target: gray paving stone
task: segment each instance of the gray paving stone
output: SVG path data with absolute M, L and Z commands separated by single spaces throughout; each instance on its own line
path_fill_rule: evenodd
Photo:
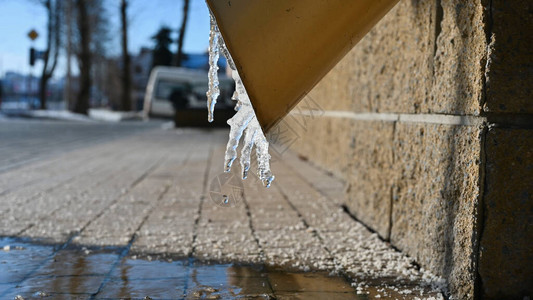
M 85 149 L 76 149 L 51 157 L 41 157 L 38 161 L 0 172 L 0 235 L 19 236 L 64 243 L 72 237 L 71 243 L 80 246 L 118 246 L 128 250 L 131 256 L 161 256 L 179 258 L 187 257 L 224 262 L 262 263 L 300 270 L 319 270 L 338 272 L 349 276 L 360 284 L 362 293 L 372 292 L 364 282 L 372 279 L 401 281 L 418 284 L 419 290 L 429 295 L 436 295 L 435 291 L 423 286 L 438 283 L 438 278 L 417 269 L 409 258 L 397 251 L 347 214 L 340 205 L 343 183 L 313 167 L 293 154 L 285 153 L 275 159 L 272 168 L 277 177 L 270 189 L 264 188 L 253 174 L 242 183 L 243 193 L 237 202 L 224 205 L 211 198 L 211 183 L 222 173 L 226 131 L 204 131 L 192 129 L 174 131 L 155 130 L 138 132 L 132 136 L 95 145 L 85 144 Z M 98 297 L 105 297 L 106 291 L 122 287 L 134 294 L 135 283 L 123 281 L 117 277 L 106 284 Z M 173 278 L 177 290 L 165 295 L 182 295 L 186 280 Z M 257 290 L 272 294 L 272 290 L 264 289 L 263 281 L 258 280 Z M 324 296 L 320 290 L 305 290 L 311 296 Z M 236 161 L 232 175 L 239 176 L 239 166 Z M 302 284 L 310 280 L 304 276 L 296 280 Z M 92 286 L 78 292 L 94 292 Z M 340 289 L 336 294 L 327 296 L 344 297 Z M 279 288 L 280 296 L 286 291 Z

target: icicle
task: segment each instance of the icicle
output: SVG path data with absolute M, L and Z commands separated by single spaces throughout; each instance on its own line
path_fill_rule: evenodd
M 270 169 L 270 159 L 271 157 L 268 152 L 269 144 L 265 137 L 259 124 L 255 116 L 253 122 L 250 127 L 252 128 L 256 128 L 258 132 L 257 137 L 255 140 L 256 147 L 256 151 L 259 171 L 260 172 L 259 177 L 260 179 L 266 187 L 270 187 L 271 182 L 275 179 Z
M 208 75 L 209 83 L 209 87 L 207 93 L 208 121 L 213 123 L 214 117 L 214 110 L 217 100 L 218 96 L 220 95 L 218 75 L 219 45 L 219 40 L 221 40 L 221 36 L 213 16 L 211 16 L 210 20 L 211 22 L 209 42 L 209 71 Z
M 247 178 L 249 169 L 250 167 L 250 159 L 252 151 L 254 144 L 254 138 L 256 134 L 257 131 L 247 130 L 246 129 L 243 143 L 244 143 L 241 153 L 240 164 L 241 164 L 242 174 L 242 178 L 245 179 Z
M 246 180 L 250 168 L 251 154 L 255 145 L 258 167 L 258 175 L 264 186 L 269 187 L 274 179 L 270 169 L 270 156 L 268 152 L 269 145 L 257 119 L 246 90 L 239 75 L 232 58 L 227 49 L 213 17 L 211 15 L 211 26 L 209 56 L 210 69 L 209 70 L 209 91 L 207 92 L 208 100 L 209 117 L 210 123 L 213 119 L 214 105 L 219 94 L 217 73 L 218 69 L 217 63 L 220 51 L 226 57 L 228 64 L 232 70 L 232 76 L 235 82 L 236 88 L 231 100 L 238 101 L 234 109 L 237 111 L 235 115 L 227 121 L 231 128 L 225 154 L 224 171 L 229 172 L 237 156 L 237 150 L 239 143 L 244 133 L 243 146 L 241 153 L 240 163 L 242 170 L 242 178 Z
M 268 142 L 265 137 L 255 115 L 254 111 L 241 79 L 237 71 L 233 69 L 232 76 L 236 84 L 236 94 L 240 107 L 236 114 L 227 122 L 230 126 L 230 138 L 227 144 L 225 162 L 225 171 L 229 172 L 233 163 L 237 156 L 236 150 L 244 131 L 245 138 L 243 142 L 244 144 L 242 149 L 240 162 L 242 169 L 242 175 L 243 179 L 247 178 L 250 166 L 251 154 L 253 148 L 255 145 L 259 171 L 258 176 L 265 186 L 269 187 L 274 178 L 270 169 L 270 156 L 268 153 Z
M 234 161 L 237 157 L 237 149 L 238 145 L 243 133 L 248 126 L 250 122 L 254 117 L 253 109 L 251 107 L 243 107 L 230 119 L 226 122 L 230 125 L 230 133 L 225 155 L 225 172 L 229 172 Z

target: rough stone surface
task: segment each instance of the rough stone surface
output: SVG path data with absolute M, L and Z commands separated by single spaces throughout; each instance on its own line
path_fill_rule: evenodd
M 410 255 L 423 266 L 448 279 L 449 289 L 452 295 L 461 295 L 467 299 L 474 296 L 475 262 L 475 250 L 473 242 L 475 235 L 474 227 L 476 222 L 475 213 L 479 195 L 480 129 L 475 127 L 457 127 L 442 125 L 423 125 L 398 123 L 396 129 L 394 153 L 395 157 L 395 168 L 398 172 L 395 187 L 395 197 L 392 207 L 392 219 L 391 242 Z
M 531 32 L 533 32 L 533 2 L 526 0 L 518 0 L 514 1 L 491 1 L 487 8 L 490 13 L 489 20 L 491 27 L 488 33 L 490 38 L 487 77 L 487 101 L 483 109 L 488 112 L 509 113 L 533 113 L 533 57 L 531 49 Z
M 297 149 L 301 156 L 309 158 L 316 164 L 331 172 L 339 178 L 346 178 L 350 171 L 350 164 L 352 155 L 353 123 L 351 120 L 327 118 L 320 117 L 320 115 L 313 116 L 291 115 L 286 118 L 281 126 L 288 128 L 287 131 L 290 136 L 281 148 Z
M 533 278 L 533 253 L 532 249 L 533 233 L 533 187 L 532 183 L 533 173 L 533 130 L 493 128 L 487 133 L 486 144 L 486 172 L 484 204 L 484 222 L 482 226 L 479 267 L 484 295 L 488 299 L 524 298 L 533 294 L 532 284 Z
M 390 239 L 390 223 L 392 195 L 396 170 L 394 166 L 394 153 L 393 146 L 394 124 L 389 122 L 361 122 L 353 121 L 352 140 L 353 155 L 349 165 L 350 169 L 348 180 L 348 199 L 346 204 L 351 212 L 360 220 L 377 231 L 383 238 Z
M 437 1 L 440 5 L 437 9 L 437 15 L 442 14 L 440 22 L 435 29 L 437 36 L 433 57 L 433 83 L 428 102 L 424 105 L 420 112 L 431 113 L 441 113 L 461 115 L 479 115 L 484 97 L 483 85 L 487 48 L 485 32 L 487 25 L 485 19 L 485 12 L 482 4 L 483 0 L 466 1 L 458 0 L 452 1 Z

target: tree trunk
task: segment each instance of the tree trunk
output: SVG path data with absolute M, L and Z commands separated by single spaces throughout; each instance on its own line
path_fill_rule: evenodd
M 128 37 L 127 4 L 128 6 L 127 0 L 121 0 L 121 6 L 120 13 L 121 11 L 122 34 L 122 54 L 123 58 L 122 83 L 121 108 L 124 111 L 131 111 L 131 61 L 130 56 L 128 50 Z
M 183 14 L 182 23 L 179 31 L 178 42 L 178 47 L 176 57 L 176 66 L 181 66 L 184 57 L 183 52 L 183 47 L 186 29 L 187 24 L 188 20 L 189 4 L 189 0 L 183 0 Z
M 46 48 L 44 53 L 43 62 L 44 62 L 39 87 L 40 109 L 47 109 L 47 96 L 46 92 L 48 80 L 52 77 L 54 71 L 57 64 L 61 42 L 61 1 L 57 0 L 53 2 L 50 0 L 45 0 L 43 3 L 48 13 L 47 28 L 47 33 Z M 52 52 L 54 56 L 50 56 Z
M 46 89 L 48 80 L 49 79 L 48 74 L 49 53 L 50 53 L 52 45 L 52 31 L 53 13 L 51 5 L 51 0 L 47 0 L 43 3 L 47 11 L 48 16 L 47 23 L 47 31 L 46 48 L 44 54 L 43 62 L 43 66 L 39 88 L 40 109 L 47 109 Z
M 90 45 L 90 26 L 87 8 L 87 0 L 77 0 L 76 5 L 78 13 L 78 24 L 80 43 L 79 57 L 78 61 L 80 69 L 80 87 L 76 104 L 74 107 L 74 112 L 83 114 L 87 114 L 88 112 L 90 96 L 90 91 L 92 83 L 91 80 L 91 67 L 92 61 Z
M 46 91 L 47 85 L 49 78 L 47 75 L 48 74 L 42 74 L 41 77 L 39 84 L 39 89 L 40 109 L 42 110 L 46 110 L 47 108 L 47 96 Z
M 68 111 L 73 109 L 72 93 L 71 95 L 72 86 L 71 82 L 72 82 L 71 66 L 72 52 L 72 12 L 73 6 L 72 0 L 67 0 L 66 19 L 67 30 L 66 33 L 67 37 L 66 54 L 67 58 L 66 67 L 66 78 L 64 92 L 64 97 Z

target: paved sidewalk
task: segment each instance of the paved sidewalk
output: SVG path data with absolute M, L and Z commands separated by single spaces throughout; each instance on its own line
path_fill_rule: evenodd
M 280 266 L 286 269 L 308 271 L 317 270 L 334 271 L 349 277 L 360 294 L 380 295 L 400 299 L 440 297 L 440 293 L 433 287 L 440 281 L 421 270 L 409 259 L 351 217 L 342 207 L 343 184 L 290 153 L 274 157 L 272 168 L 276 178 L 271 188 L 265 189 L 252 177 L 243 182 L 244 196 L 225 204 L 211 198 L 211 185 L 217 176 L 221 175 L 227 131 L 191 129 L 163 130 L 153 128 L 149 130 L 136 130 L 121 139 L 116 135 L 98 138 L 99 143 L 86 143 L 79 147 L 70 147 L 67 151 L 34 160 L 18 167 L 0 169 L 0 236 L 30 238 L 41 242 L 80 247 L 105 246 L 125 247 L 127 255 L 153 259 L 158 258 L 174 259 L 188 257 L 207 261 L 257 263 Z M 86 136 L 78 132 L 80 140 Z

